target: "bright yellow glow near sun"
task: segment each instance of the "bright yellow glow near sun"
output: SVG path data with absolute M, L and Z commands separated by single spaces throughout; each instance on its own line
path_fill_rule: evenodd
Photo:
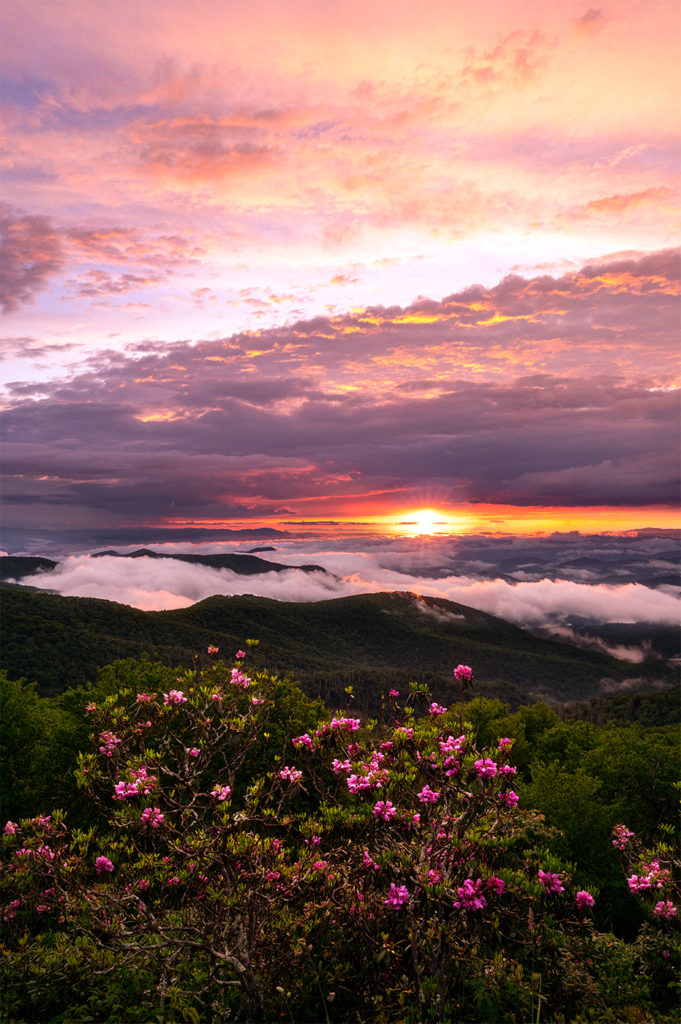
M 413 536 L 427 536 L 443 532 L 449 532 L 450 521 L 446 515 L 432 508 L 420 508 L 405 514 L 400 525 L 400 531 Z

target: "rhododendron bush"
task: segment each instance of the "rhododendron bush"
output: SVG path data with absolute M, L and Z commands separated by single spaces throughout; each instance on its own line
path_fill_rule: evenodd
M 511 740 L 505 738 L 478 750 L 459 706 L 448 710 L 415 684 L 403 706 L 391 690 L 386 705 L 391 721 L 378 724 L 339 712 L 302 733 L 286 735 L 276 720 L 273 679 L 263 672 L 249 675 L 242 650 L 234 668 L 219 660 L 211 648 L 212 667 L 178 677 L 166 692 L 125 691 L 88 706 L 93 752 L 80 756 L 79 784 L 101 813 L 97 827 L 71 831 L 59 812 L 4 825 L 3 917 L 9 1015 L 21 1020 L 34 1005 L 36 1019 L 60 1019 L 68 994 L 93 1015 L 81 1019 L 158 1020 L 428 1021 L 619 1019 L 587 1016 L 592 1009 L 610 1012 L 597 975 L 601 945 L 589 917 L 598 893 L 587 891 L 551 851 L 551 833 L 540 816 L 519 806 Z M 658 929 L 661 970 L 671 955 L 676 907 L 672 858 L 665 847 L 633 873 L 632 893 L 652 892 L 651 923 Z M 635 837 L 623 825 L 613 840 L 624 854 Z M 96 991 L 114 985 L 116 1004 L 102 1002 Z M 463 684 L 472 680 L 469 666 L 459 666 L 454 677 Z M 275 734 L 281 748 L 266 747 Z

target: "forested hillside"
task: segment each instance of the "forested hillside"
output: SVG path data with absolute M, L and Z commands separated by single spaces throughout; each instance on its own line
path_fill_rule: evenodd
M 259 640 L 262 663 L 279 673 L 293 672 L 307 692 L 332 704 L 344 699 L 345 688 L 351 684 L 358 707 L 375 711 L 386 684 L 398 686 L 414 680 L 428 683 L 439 700 L 451 695 L 451 664 L 463 661 L 476 665 L 476 693 L 500 697 L 515 706 L 535 700 L 562 702 L 589 699 L 635 676 L 634 689 L 673 684 L 671 675 L 661 662 L 632 666 L 605 655 L 534 636 L 496 617 L 446 600 L 400 593 L 363 595 L 318 602 L 287 603 L 253 596 L 213 597 L 185 609 L 150 613 L 108 601 L 6 590 L 2 596 L 4 642 L 0 657 L 9 677 L 35 680 L 42 694 L 57 694 L 66 687 L 95 679 L 98 668 L 117 659 L 147 654 L 168 664 L 194 665 L 196 655 L 212 643 L 225 650 L 237 649 L 245 637 Z

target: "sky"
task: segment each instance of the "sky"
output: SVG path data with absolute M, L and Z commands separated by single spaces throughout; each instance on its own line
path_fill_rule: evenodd
M 527 533 L 631 531 L 679 526 L 679 163 L 681 24 L 677 0 L 485 0 L 144 0 L 25 0 L 2 8 L 2 180 L 0 291 L 2 310 L 3 551 L 41 554 L 122 542 L 226 540 L 266 528 L 283 535 Z

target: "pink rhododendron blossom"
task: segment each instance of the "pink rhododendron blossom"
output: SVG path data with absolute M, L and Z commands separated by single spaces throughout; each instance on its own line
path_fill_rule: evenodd
M 233 668 L 231 672 L 231 680 L 232 684 L 239 686 L 245 689 L 251 686 L 251 679 L 240 672 L 237 668 Z
M 414 729 L 411 727 L 406 727 L 402 726 L 395 729 L 395 734 L 403 736 L 408 739 L 413 739 L 414 735 Z
M 499 773 L 502 775 L 513 775 L 517 774 L 517 768 L 507 764 L 499 766 Z
M 447 712 L 447 708 L 433 701 L 430 706 L 429 711 L 430 715 L 435 717 L 436 716 L 442 715 Z
M 485 885 L 487 889 L 495 892 L 498 894 L 502 894 L 505 887 L 504 881 L 496 876 L 490 876 L 485 881 Z
M 238 650 L 235 656 L 237 660 L 241 660 L 246 657 L 246 653 L 242 650 Z
M 342 761 L 337 758 L 334 758 L 332 764 L 332 770 L 337 774 L 341 772 L 352 772 L 352 767 L 351 762 L 347 759 Z
M 519 797 L 513 790 L 499 794 L 499 799 L 500 803 L 510 808 L 516 806 L 519 801 Z
M 158 807 L 150 808 L 148 807 L 143 810 L 141 816 L 141 820 L 143 824 L 147 824 L 152 828 L 158 828 L 164 823 L 164 815 Z
M 670 920 L 677 916 L 677 907 L 670 901 L 659 901 L 655 906 L 653 912 L 654 915 L 663 919 Z
M 512 746 L 513 740 L 507 737 L 505 737 L 500 739 L 498 745 L 498 749 L 500 752 Z
M 219 801 L 217 802 L 222 802 L 227 799 L 231 792 L 231 787 L 228 785 L 223 786 L 217 785 L 211 792 L 211 796 L 215 797 Z
M 288 779 L 293 784 L 299 782 L 303 775 L 302 771 L 293 767 L 286 766 L 281 770 L 279 772 L 279 777 L 283 780 Z
M 473 674 L 470 666 L 464 665 L 459 665 L 457 668 L 453 670 L 453 674 L 456 680 L 460 682 L 463 681 L 470 682 Z
M 614 827 L 612 831 L 612 845 L 621 851 L 623 851 L 627 846 L 629 842 L 634 835 L 634 832 L 630 831 L 627 827 L 622 824 L 619 824 Z
M 581 909 L 593 907 L 595 902 L 594 898 L 587 890 L 581 890 L 576 893 L 575 899 L 577 907 Z
M 22 900 L 16 899 L 10 902 L 2 911 L 2 921 L 8 922 L 16 917 L 16 911 L 22 906 Z
M 423 803 L 435 803 L 439 799 L 440 793 L 436 791 L 431 790 L 427 784 L 419 793 L 418 796 L 419 801 Z
M 114 866 L 111 860 L 105 856 L 98 856 L 95 861 L 95 866 L 97 874 L 101 875 L 107 873 L 112 873 L 114 870 Z
M 497 764 L 489 758 L 484 758 L 476 761 L 474 765 L 475 770 L 480 778 L 492 778 L 497 774 L 498 768 Z
M 313 870 L 324 870 L 328 866 L 328 862 L 324 860 L 319 860 L 313 863 Z
M 372 870 L 379 870 L 380 866 L 376 863 L 370 855 L 368 851 L 369 850 L 365 850 L 363 856 L 363 866 Z
M 439 739 L 439 745 L 440 749 L 443 754 L 452 754 L 460 752 L 466 741 L 465 735 L 462 735 L 456 738 L 450 735 L 445 739 Z
M 149 881 L 145 879 L 141 879 L 138 883 L 137 887 L 139 891 L 146 891 L 150 886 Z
M 8 820 L 5 825 L 3 829 L 4 834 L 11 835 L 15 834 L 18 828 L 17 823 Z
M 390 800 L 386 801 L 377 801 L 373 809 L 373 815 L 378 818 L 379 817 L 385 821 L 389 821 L 396 816 L 397 812 L 396 808 Z
M 207 653 L 212 656 L 218 655 L 219 649 L 217 646 L 212 645 L 208 645 L 207 649 Z
M 392 699 L 393 698 L 399 697 L 399 691 L 395 689 L 390 689 L 389 691 L 389 695 Z
M 187 700 L 182 691 L 171 689 L 168 693 L 163 695 L 165 704 L 169 706 L 174 705 L 178 706 L 187 702 Z
M 634 875 L 630 876 L 627 880 L 630 891 L 635 893 L 648 890 L 652 888 L 661 889 L 669 877 L 669 870 L 661 868 L 658 860 L 654 860 L 647 864 L 642 864 L 643 872 L 640 876 Z
M 140 704 L 145 703 L 151 703 L 152 699 L 150 695 L 145 692 L 141 693 L 138 693 L 136 697 L 136 703 Z
M 428 884 L 433 885 L 438 884 L 441 880 L 441 875 L 438 871 L 434 869 L 429 869 L 427 879 Z
M 564 887 L 558 874 L 546 872 L 539 868 L 538 874 L 539 880 L 544 888 L 545 891 L 552 893 L 559 894 L 564 891 Z
M 360 727 L 360 719 L 356 719 L 343 717 L 334 717 L 329 724 L 329 728 L 333 730 L 345 730 L 353 732 L 358 730 Z
M 112 756 L 116 746 L 120 745 L 121 740 L 108 730 L 101 733 L 99 737 L 100 746 L 99 747 L 99 751 L 108 757 Z
M 92 702 L 91 702 L 86 705 L 86 711 L 91 713 L 96 711 L 97 707 L 96 703 Z
M 293 739 L 292 742 L 295 747 L 305 747 L 309 749 L 313 749 L 314 744 L 312 739 L 308 733 L 302 735 Z
M 475 880 L 468 878 L 463 885 L 457 889 L 459 899 L 453 903 L 455 908 L 475 911 L 480 910 L 487 906 L 487 902 L 485 898 L 482 894 L 483 882 L 481 878 Z
M 391 883 L 389 896 L 384 900 L 384 904 L 393 908 L 398 909 L 405 905 L 409 899 L 409 891 L 406 886 L 398 886 L 394 883 Z

